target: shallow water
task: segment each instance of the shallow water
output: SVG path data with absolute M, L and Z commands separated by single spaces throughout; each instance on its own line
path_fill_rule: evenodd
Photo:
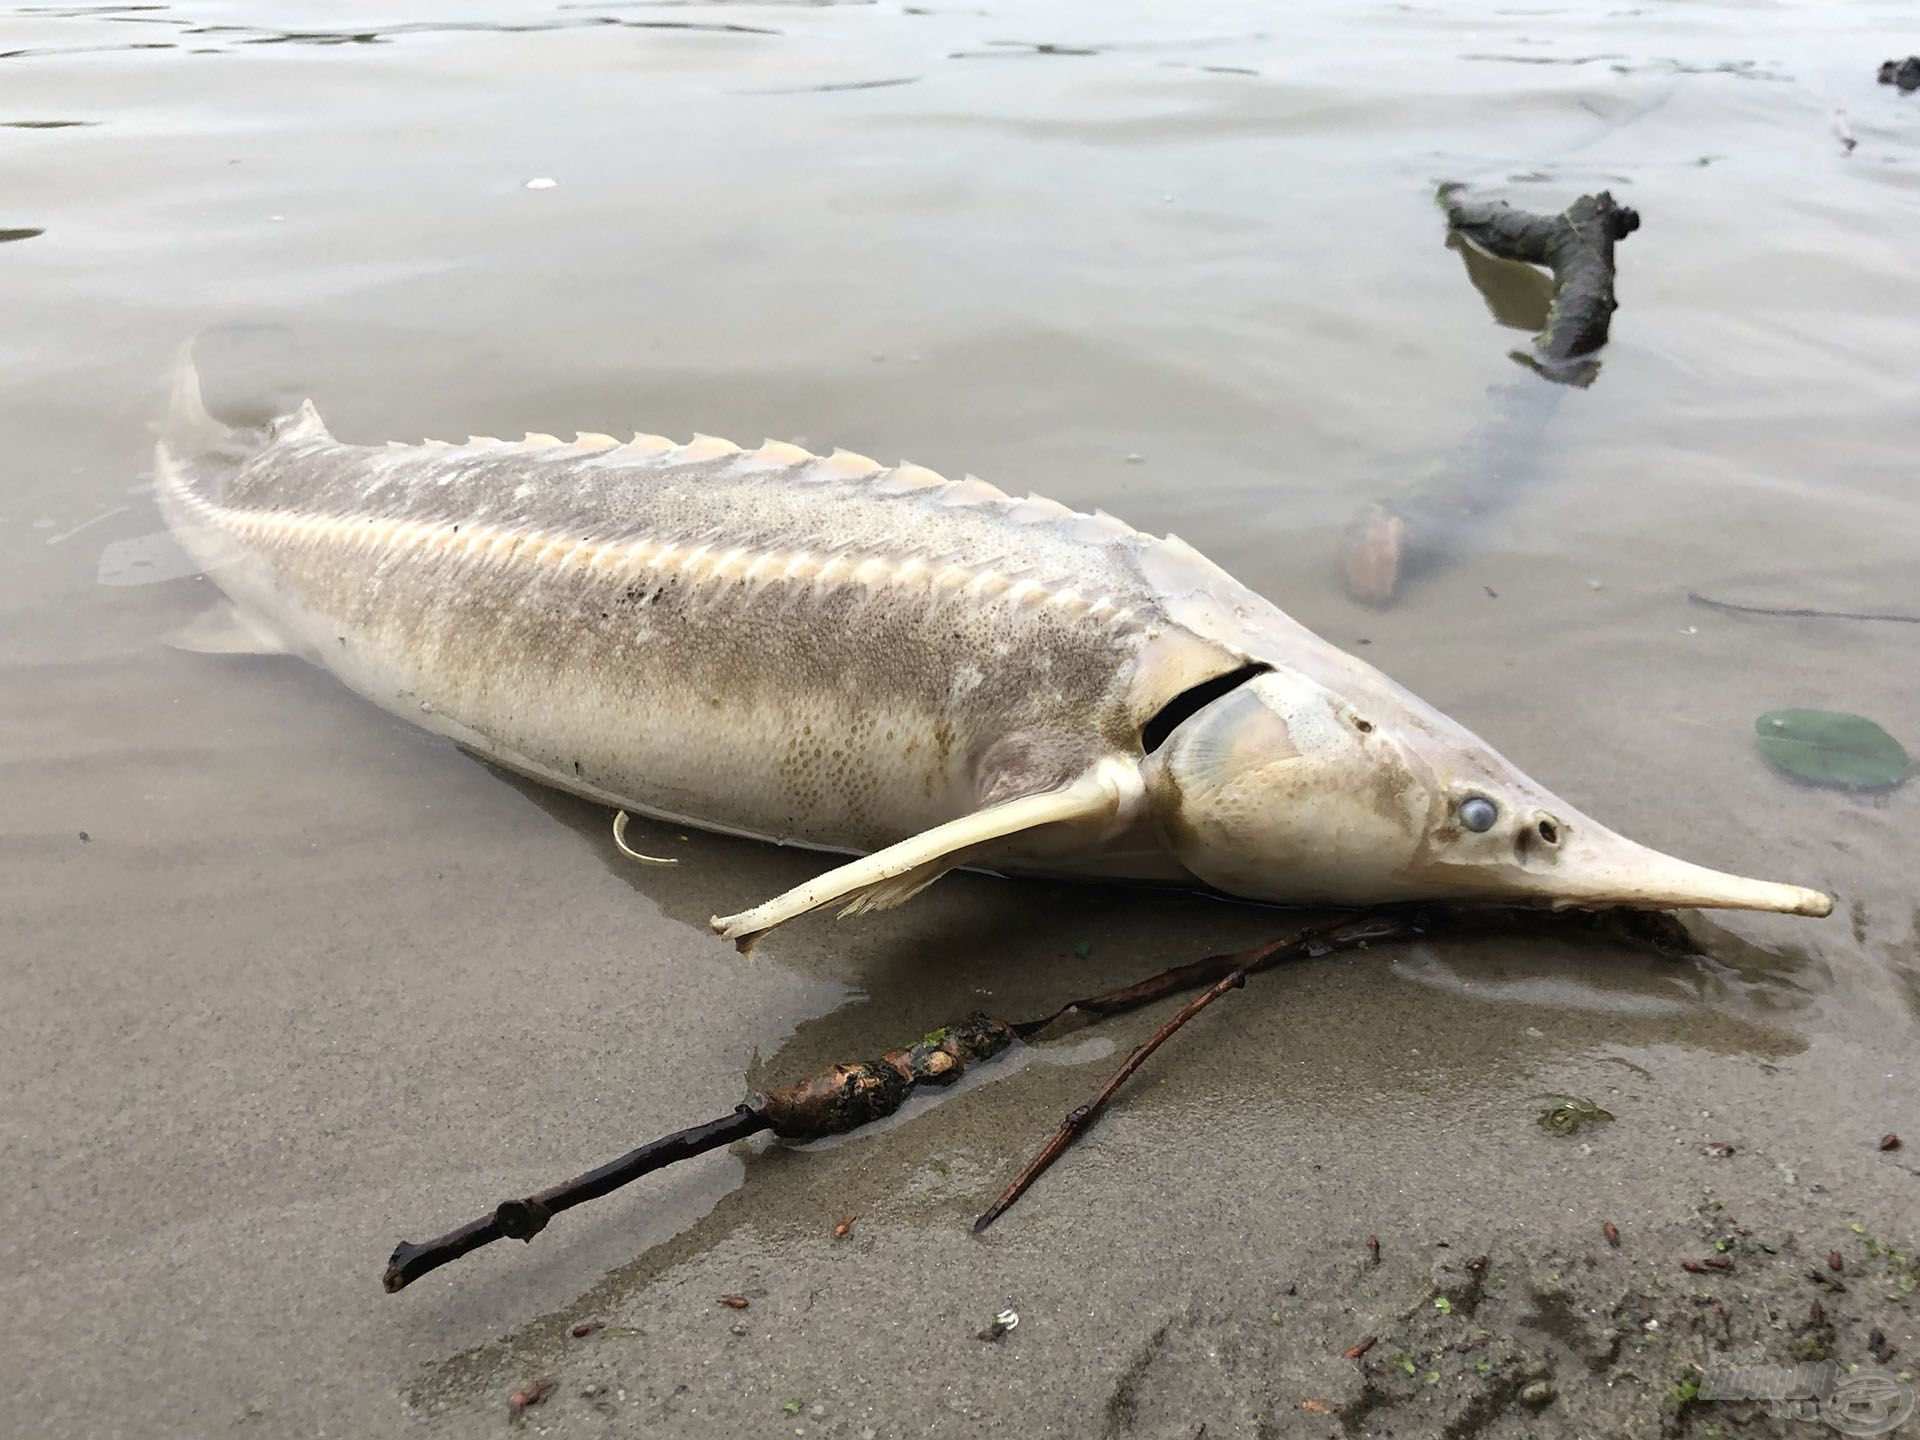
M 1687 1117 L 1745 1103 L 1743 1124 L 1878 1203 L 1854 1141 L 1915 1104 L 1920 977 L 1913 786 L 1878 799 L 1793 786 L 1760 761 L 1752 717 L 1791 704 L 1865 713 L 1916 750 L 1916 626 L 1738 616 L 1689 604 L 1690 589 L 1766 604 L 1920 613 L 1914 315 L 1920 308 L 1920 101 L 1873 82 L 1907 12 L 1896 5 L 918 5 L 534 3 L 255 4 L 14 6 L 0 16 L 0 440 L 0 926 L 0 1153 L 15 1176 L 0 1256 L 27 1283 L 4 1323 L 0 1375 L 50 1433 L 182 1433 L 251 1420 L 273 1433 L 378 1432 L 451 1406 L 455 1423 L 496 1424 L 503 1375 L 561 1353 L 560 1317 L 672 1311 L 676 1269 L 718 1262 L 808 1274 L 834 1213 L 859 1207 L 872 1246 L 847 1274 L 990 1255 L 967 1287 L 1079 1285 L 1075 1244 L 1098 1243 L 1114 1313 L 1234 1263 L 1122 1243 L 1156 1217 L 1190 1217 L 1196 1174 L 1234 1236 L 1347 1223 L 1358 1203 L 1458 1219 L 1476 1197 L 1433 1198 L 1453 1174 L 1494 1171 L 1486 1201 L 1525 1228 L 1530 1203 L 1606 1181 L 1525 1149 L 1536 1091 L 1628 1083 L 1662 1150 L 1634 1149 L 1631 1104 L 1594 1166 L 1656 1192 Z M 968 472 L 1181 535 L 1338 644 L 1353 647 L 1621 831 L 1712 864 L 1836 891 L 1836 918 L 1717 921 L 1711 963 L 1678 965 L 1589 941 L 1426 945 L 1272 977 L 1138 1083 L 1084 1151 L 1023 1203 L 1026 1239 L 942 1249 L 1103 1067 L 1098 1047 L 1021 1067 L 862 1146 L 720 1155 L 387 1300 L 375 1280 L 387 1248 L 829 1061 L 875 1052 L 982 1003 L 1010 1015 L 1274 930 L 1273 915 L 1208 901 L 956 878 L 886 921 L 793 926 L 743 966 L 705 934 L 704 919 L 794 884 L 816 860 L 694 834 L 648 833 L 686 863 L 635 874 L 610 851 L 602 812 L 507 780 L 288 662 L 184 656 L 161 643 L 209 594 L 174 572 L 144 480 L 161 379 L 183 338 L 229 344 L 228 392 L 257 407 L 308 394 L 349 440 L 630 429 L 793 439 Z M 1606 186 L 1645 219 L 1620 252 L 1622 306 L 1597 384 L 1547 400 L 1444 240 L 1432 190 L 1447 179 L 1547 210 Z M 1349 601 L 1336 572 L 1342 532 L 1364 503 L 1485 476 L 1493 502 L 1440 568 L 1383 611 Z M 810 1334 L 814 1394 L 855 1365 L 825 1319 Z M 1034 1403 L 962 1370 L 946 1379 L 981 1417 Z M 881 1383 L 868 1415 L 932 1417 Z

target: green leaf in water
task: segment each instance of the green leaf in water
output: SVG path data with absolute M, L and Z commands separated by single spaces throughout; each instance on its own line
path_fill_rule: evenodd
M 1763 757 L 1780 772 L 1809 783 L 1853 789 L 1878 789 L 1899 785 L 1910 773 L 1910 759 L 1900 743 L 1875 723 L 1857 715 L 1808 709 L 1782 709 L 1760 715 L 1754 725 Z

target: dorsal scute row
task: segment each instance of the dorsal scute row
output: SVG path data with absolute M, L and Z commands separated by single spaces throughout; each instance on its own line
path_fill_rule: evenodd
M 1052 524 L 1084 544 L 1102 544 L 1138 536 L 1141 532 L 1103 511 L 1081 512 L 1036 493 L 1019 498 L 969 473 L 956 481 L 910 461 L 888 467 L 867 456 L 840 448 L 822 456 L 793 443 L 768 439 L 752 451 L 721 438 L 698 433 L 680 445 L 663 436 L 637 432 L 625 443 L 605 434 L 581 432 L 570 442 L 549 434 L 530 432 L 518 441 L 471 435 L 463 445 L 428 439 L 419 448 L 435 451 L 442 462 L 455 459 L 444 452 L 455 448 L 482 457 L 528 456 L 558 460 L 588 459 L 600 464 L 644 466 L 657 471 L 728 461 L 718 474 L 779 472 L 794 484 L 849 483 L 870 485 L 877 494 L 909 497 L 938 506 L 1001 506 L 1012 524 Z

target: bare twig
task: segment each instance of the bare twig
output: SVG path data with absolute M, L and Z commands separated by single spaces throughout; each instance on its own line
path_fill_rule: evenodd
M 382 1280 L 387 1291 L 396 1292 L 428 1272 L 483 1246 L 508 1237 L 530 1242 L 555 1214 L 608 1193 L 662 1167 L 766 1130 L 788 1139 L 810 1139 L 851 1130 L 894 1112 L 917 1086 L 950 1084 L 971 1064 L 997 1054 L 1015 1039 L 1012 1027 L 982 1014 L 926 1035 L 920 1043 L 859 1064 L 835 1066 L 792 1087 L 752 1096 L 728 1115 L 656 1140 L 589 1172 L 525 1198 L 505 1200 L 492 1212 L 425 1243 L 401 1242 L 393 1252 Z
M 1220 997 L 1244 985 L 1248 975 L 1293 954 L 1317 953 L 1411 932 L 1419 926 L 1412 916 L 1348 914 L 1328 923 L 1304 927 L 1292 935 L 1232 956 L 1216 957 L 1180 968 L 1179 974 L 1190 977 L 1225 969 L 1208 989 L 1185 1006 L 1131 1052 L 1119 1068 L 1091 1098 L 1068 1114 L 1041 1150 L 973 1224 L 973 1233 L 980 1234 L 1004 1214 L 1095 1120 L 1122 1085 L 1171 1036 Z M 1116 994 L 1129 997 L 1155 988 L 1163 976 Z M 1099 1001 L 1077 1001 L 1062 1011 L 1092 1009 Z
M 390 1293 L 397 1292 L 421 1276 L 479 1248 L 508 1237 L 530 1242 L 555 1214 L 609 1192 L 659 1168 L 724 1145 L 769 1127 L 769 1122 L 743 1104 L 727 1116 L 657 1139 L 589 1172 L 525 1198 L 504 1201 L 491 1213 L 425 1243 L 401 1242 L 395 1247 L 383 1276 L 383 1286 Z
M 1713 598 L 1696 591 L 1688 591 L 1689 602 L 1728 612 L 1791 618 L 1835 619 L 1861 621 L 1877 621 L 1920 624 L 1920 615 L 1895 612 L 1861 612 L 1801 607 L 1778 607 L 1749 604 Z
M 975 1235 L 983 1231 L 1011 1206 L 1099 1114 L 1113 1094 L 1156 1049 L 1208 1005 L 1229 991 L 1244 986 L 1247 971 L 1238 967 L 1193 1000 L 1130 1054 L 1125 1062 L 1091 1099 L 1069 1113 L 1055 1134 L 992 1205 L 975 1220 L 972 1228 Z
M 838 1065 L 787 1088 L 751 1096 L 726 1116 L 663 1137 L 584 1174 L 531 1196 L 505 1201 L 488 1214 L 425 1243 L 403 1242 L 394 1249 L 382 1279 L 389 1293 L 462 1256 L 504 1238 L 533 1239 L 554 1215 L 619 1188 L 651 1172 L 763 1131 L 798 1141 L 849 1131 L 893 1113 L 918 1086 L 949 1084 L 973 1064 L 993 1058 L 1015 1040 L 1055 1035 L 1207 984 L 1210 989 L 1139 1049 L 1089 1110 L 1081 1129 L 1154 1048 L 1214 998 L 1282 960 L 1421 932 L 1430 921 L 1422 910 L 1341 911 L 1267 944 L 1170 968 L 1145 980 L 1072 1002 L 1017 1025 L 979 1014 L 923 1037 L 917 1044 L 859 1064 Z M 1583 921 L 1616 939 L 1686 949 L 1684 931 L 1678 940 L 1640 919 L 1629 928 L 1612 915 L 1581 916 L 1577 913 L 1554 922 Z M 1477 925 L 1529 923 L 1514 913 L 1496 908 L 1458 912 Z M 982 1228 L 1018 1196 L 1010 1189 L 977 1228 Z M 1046 1164 L 1037 1162 L 1016 1186 L 1023 1190 Z

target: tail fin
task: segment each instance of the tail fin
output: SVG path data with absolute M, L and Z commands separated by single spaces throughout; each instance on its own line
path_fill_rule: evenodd
M 211 414 L 205 402 L 195 357 L 196 341 L 189 341 L 177 354 L 166 412 L 158 427 L 153 490 L 156 504 L 174 539 L 194 561 L 232 594 L 227 578 L 245 549 L 234 537 L 229 509 L 235 487 L 249 463 L 274 444 L 293 439 L 330 438 L 310 403 L 290 414 L 263 424 L 230 426 Z M 203 636 L 197 648 L 209 648 Z
M 305 437 L 331 438 L 309 402 L 290 413 L 262 423 L 230 426 L 210 413 L 205 402 L 195 354 L 197 339 L 184 345 L 176 356 L 166 412 L 159 426 L 156 460 L 157 488 L 164 504 L 170 496 L 194 495 L 203 501 L 220 502 L 224 497 L 225 481 L 250 459 L 276 441 Z
M 193 352 L 195 345 L 190 341 L 178 352 L 172 377 L 167 411 L 161 427 L 160 444 L 174 462 L 188 462 L 229 447 L 236 433 L 234 429 L 215 419 L 206 408 Z
M 267 430 L 231 426 L 214 417 L 206 407 L 194 354 L 196 341 L 190 341 L 178 352 L 171 378 L 166 411 L 158 427 L 154 469 L 154 493 L 163 517 L 186 549 L 204 564 L 208 563 L 187 532 L 206 522 L 213 509 L 224 503 L 229 479 L 270 441 Z

